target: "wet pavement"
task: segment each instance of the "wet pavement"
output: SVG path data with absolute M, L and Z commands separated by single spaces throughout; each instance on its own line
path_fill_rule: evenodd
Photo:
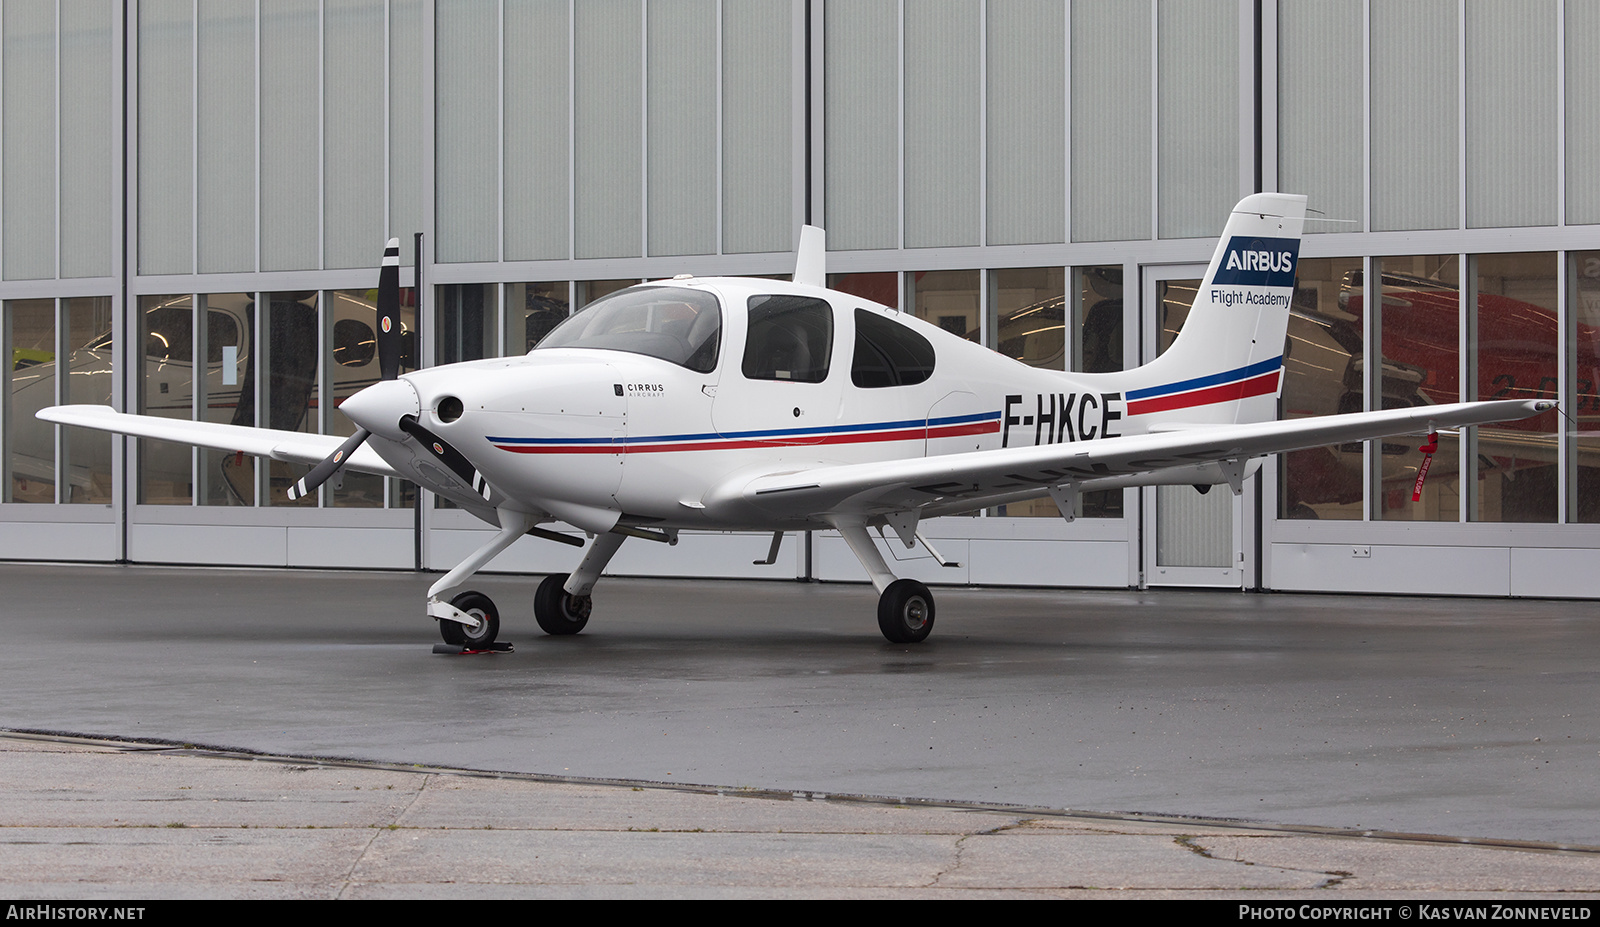
M 1378 831 L 1579 849 L 1573 854 L 1470 848 L 1506 858 L 1568 860 L 1565 877 L 1499 886 L 1518 891 L 1598 891 L 1600 732 L 1591 717 L 1600 697 L 1600 625 L 1587 602 L 1234 594 L 1197 591 L 1114 592 L 938 589 L 938 626 L 924 645 L 888 645 L 878 634 L 869 586 L 607 578 L 598 588 L 590 627 L 576 638 L 545 638 L 532 623 L 531 597 L 538 578 L 485 576 L 473 584 L 496 598 L 514 654 L 456 657 L 432 655 L 435 630 L 420 608 L 431 574 L 1 564 L 0 728 L 145 739 L 269 753 L 533 774 L 572 782 L 513 783 L 517 789 L 596 789 L 625 799 L 653 783 L 711 786 L 710 828 L 737 790 L 870 797 L 874 814 L 920 798 L 976 810 L 937 812 L 1002 820 L 940 832 L 943 839 L 1080 827 L 1072 812 L 1132 814 L 1094 827 L 1156 840 L 1150 865 L 1193 828 L 1216 826 L 1253 846 L 1405 846 L 1314 833 Z M 989 886 L 1002 891 L 1059 891 L 1108 884 L 1055 874 L 1039 883 Z M 363 893 L 369 880 L 316 878 L 313 893 Z M 906 885 L 949 885 L 933 863 L 916 866 Z M 875 875 L 854 894 L 898 890 L 900 881 Z M 1125 889 L 1185 889 L 1176 874 Z M 1351 871 L 1331 857 L 1304 868 L 1319 873 Z M 743 882 L 719 880 L 695 890 L 740 892 Z M 388 827 L 394 820 L 368 817 L 351 827 Z M 148 762 L 234 763 L 190 756 Z M 792 812 L 820 803 L 765 803 Z M 102 764 L 130 754 L 89 751 Z M 21 753 L 6 748 L 0 760 L 9 769 Z M 669 873 L 659 885 L 697 885 Z

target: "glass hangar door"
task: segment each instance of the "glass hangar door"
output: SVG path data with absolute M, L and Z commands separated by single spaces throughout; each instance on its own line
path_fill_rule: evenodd
M 1143 517 L 1141 526 L 1144 586 L 1173 586 L 1242 588 L 1244 580 L 1243 531 L 1243 496 L 1236 496 L 1227 485 L 1211 486 L 1203 493 L 1191 486 L 1158 486 L 1141 489 Z M 1149 363 L 1171 346 L 1189 312 L 1206 269 L 1204 264 L 1146 267 L 1142 269 L 1142 363 Z

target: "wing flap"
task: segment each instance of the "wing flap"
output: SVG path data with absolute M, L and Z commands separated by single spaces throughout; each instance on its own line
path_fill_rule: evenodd
M 172 419 L 154 416 L 120 413 L 105 405 L 51 406 L 39 411 L 36 416 L 44 421 L 246 454 L 297 463 L 316 464 L 338 449 L 345 439 L 335 435 L 320 435 L 235 425 Z M 374 450 L 364 446 L 352 454 L 346 466 L 359 471 L 388 476 L 399 476 Z
M 775 475 L 737 477 L 706 496 L 707 509 L 753 507 L 769 515 L 795 517 L 818 512 L 871 515 L 914 508 L 949 513 L 979 507 L 992 498 L 1044 495 L 1051 486 L 1075 484 L 1088 489 L 1156 483 L 1221 482 L 1226 478 L 1224 463 L 1295 450 L 1404 434 L 1421 434 L 1431 427 L 1459 427 L 1526 418 L 1554 407 L 1549 400 L 1511 400 L 1454 404 L 1249 424 L 1202 427 L 1082 442 L 990 450 L 915 459 L 817 467 Z

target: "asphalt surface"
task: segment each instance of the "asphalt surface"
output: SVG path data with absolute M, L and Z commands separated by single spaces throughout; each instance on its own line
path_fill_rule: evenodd
M 41 838 L 0 845 L 0 886 L 22 892 L 88 894 L 140 885 L 157 894 L 306 894 L 314 897 L 427 894 L 420 886 L 466 881 L 537 895 L 896 894 L 897 892 L 1600 891 L 1600 627 L 1591 602 L 941 589 L 935 634 L 921 646 L 889 645 L 878 636 L 869 587 L 605 579 L 582 636 L 544 638 L 532 623 L 535 578 L 486 576 L 473 584 L 494 596 L 516 653 L 453 657 L 432 654 L 433 623 L 421 615 L 427 575 L 0 564 L 0 728 L 524 775 L 524 779 L 383 771 L 423 795 L 429 782 L 473 783 L 457 789 L 475 800 L 457 808 L 475 824 L 411 834 L 443 855 L 429 867 L 396 870 L 369 854 L 415 822 L 391 808 L 344 820 L 357 839 L 341 873 L 262 881 L 222 875 L 162 881 L 182 869 L 183 850 L 207 828 L 258 828 L 159 817 L 206 804 L 177 793 L 170 772 L 120 785 L 111 772 L 41 772 L 27 764 L 61 762 L 130 771 L 133 763 L 223 764 L 202 791 L 222 806 L 256 806 L 230 800 L 227 769 L 280 769 L 283 764 L 8 741 L 0 750 L 6 824 Z M 131 848 L 52 880 L 27 867 L 51 827 L 69 825 L 19 809 L 66 808 L 48 800 L 55 783 L 90 778 L 73 805 L 87 816 L 73 825 L 114 833 L 115 805 L 170 788 L 176 797 L 133 828 L 165 846 L 178 868 L 143 871 L 114 861 L 166 858 Z M 615 834 L 766 834 L 767 850 L 727 839 L 698 879 L 670 865 L 681 856 Z M 1026 878 L 954 882 L 951 861 L 973 842 L 1035 860 Z M 589 833 L 592 876 L 547 878 L 530 861 L 551 834 Z M 839 877 L 829 861 L 852 853 L 898 853 L 886 832 L 929 836 L 928 855 L 894 873 L 861 863 L 859 880 Z M 530 871 L 442 847 L 469 832 L 518 831 L 530 842 L 495 858 L 525 860 Z M 647 824 L 615 828 L 592 809 L 646 796 L 672 807 Z M 868 815 L 796 851 L 814 808 Z M 773 867 L 793 878 L 739 874 L 733 859 L 781 859 L 792 850 L 816 864 Z M 567 826 L 540 824 L 526 802 L 562 807 L 581 789 Z M 611 853 L 642 854 L 632 880 L 607 867 Z M 1130 856 L 1072 842 L 1118 834 Z M 1203 877 L 1168 866 L 1233 859 Z M 1254 843 L 1193 846 L 1195 833 Z M 1101 879 L 1091 860 L 1113 860 L 1119 879 Z M 1422 854 L 1415 865 L 1398 863 L 1396 846 Z M 1248 849 L 1296 847 L 1294 860 Z M 288 817 L 261 823 L 291 836 Z

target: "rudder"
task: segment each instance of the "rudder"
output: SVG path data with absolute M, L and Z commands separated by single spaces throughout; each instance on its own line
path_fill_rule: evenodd
M 1157 415 L 1157 420 L 1197 424 L 1243 423 L 1274 420 L 1306 201 L 1302 195 L 1263 193 L 1244 197 L 1231 213 L 1190 312 L 1175 342 L 1161 357 L 1140 369 L 1156 385 L 1128 390 L 1129 414 Z

